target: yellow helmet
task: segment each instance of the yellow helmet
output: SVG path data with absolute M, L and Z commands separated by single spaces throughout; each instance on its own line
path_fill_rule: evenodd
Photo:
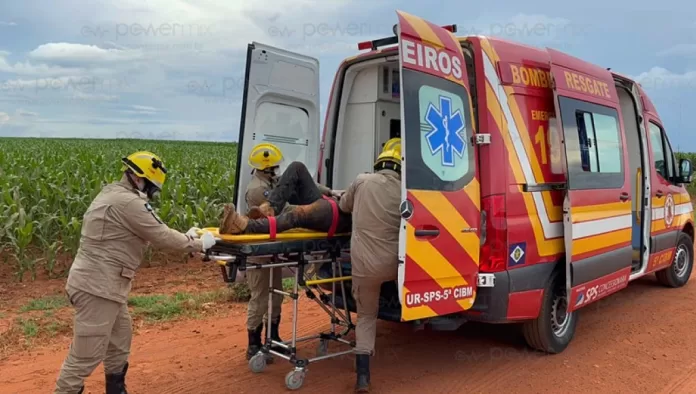
M 400 173 L 401 169 L 401 160 L 402 158 L 400 148 L 399 146 L 398 149 L 392 149 L 383 151 L 378 157 L 374 165 L 374 170 L 377 171 L 384 169 L 390 169 Z
M 397 137 L 389 139 L 384 145 L 383 148 L 383 152 L 394 149 L 400 151 L 401 149 L 401 139 Z
M 136 176 L 145 179 L 155 186 L 156 188 L 161 190 L 166 178 L 167 171 L 161 159 L 153 153 L 145 151 L 138 151 L 122 159 L 123 166 L 122 171 L 130 170 Z
M 248 163 L 254 169 L 262 171 L 274 167 L 279 166 L 283 159 L 282 153 L 278 147 L 270 143 L 260 143 L 253 148 L 249 154 Z

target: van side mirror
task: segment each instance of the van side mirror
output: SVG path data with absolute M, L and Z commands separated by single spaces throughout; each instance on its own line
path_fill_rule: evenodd
M 678 183 L 686 184 L 690 184 L 692 180 L 693 170 L 691 161 L 688 159 L 681 159 L 679 165 L 679 174 L 677 178 Z

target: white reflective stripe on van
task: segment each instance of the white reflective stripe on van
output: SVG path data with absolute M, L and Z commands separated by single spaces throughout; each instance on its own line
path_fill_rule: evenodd
M 510 135 L 515 151 L 520 163 L 525 180 L 529 184 L 534 184 L 538 183 L 535 179 L 528 156 L 526 152 L 514 119 L 511 113 L 506 93 L 501 94 L 499 90 L 501 86 L 500 82 L 492 62 L 486 53 L 482 51 L 484 55 L 484 73 L 486 78 L 491 85 L 496 96 L 502 108 L 508 127 Z M 537 213 L 541 223 L 545 238 L 549 239 L 563 237 L 563 225 L 562 221 L 556 222 L 551 222 L 546 211 L 541 192 L 532 192 L 532 196 L 536 207 Z
M 613 217 L 589 221 L 578 223 L 574 223 L 572 226 L 573 239 L 579 239 L 625 229 L 632 228 L 632 214 Z
M 693 207 L 691 202 L 684 203 L 675 205 L 675 214 L 676 216 L 689 213 L 693 211 Z M 664 219 L 664 213 L 665 211 L 663 206 L 658 208 L 652 208 L 652 220 Z

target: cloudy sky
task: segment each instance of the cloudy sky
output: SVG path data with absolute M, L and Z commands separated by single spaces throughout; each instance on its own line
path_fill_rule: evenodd
M 439 24 L 458 23 L 459 32 L 492 35 L 540 46 L 550 46 L 639 79 L 652 97 L 672 139 L 675 150 L 696 151 L 696 139 L 689 115 L 696 114 L 696 3 L 685 1 L 584 0 L 579 2 L 529 0 L 520 2 L 510 0 L 454 2 L 447 6 L 424 1 L 354 0 L 100 0 L 90 1 L 0 0 L 0 136 L 83 137 L 121 137 L 229 141 L 237 140 L 246 45 L 253 40 L 317 57 L 321 65 L 321 103 L 326 103 L 334 73 L 342 59 L 356 53 L 358 42 L 390 35 L 397 7 Z

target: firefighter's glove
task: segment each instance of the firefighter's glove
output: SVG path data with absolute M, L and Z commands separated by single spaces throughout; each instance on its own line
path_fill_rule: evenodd
M 187 231 L 186 235 L 193 239 L 195 239 L 199 238 L 199 236 L 198 232 L 201 231 L 200 229 L 196 227 L 192 227 Z
M 203 251 L 205 251 L 215 245 L 216 241 L 212 234 L 208 231 L 204 231 L 201 237 L 201 239 L 203 247 Z

